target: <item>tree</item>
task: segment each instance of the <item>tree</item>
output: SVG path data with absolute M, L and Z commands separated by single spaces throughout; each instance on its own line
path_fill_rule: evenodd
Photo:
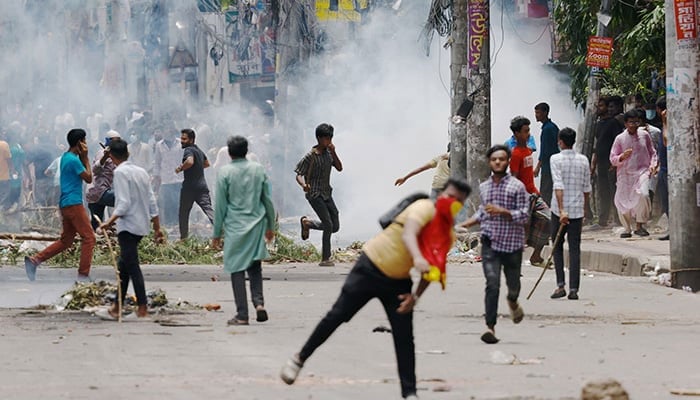
M 604 93 L 623 95 L 641 93 L 647 98 L 656 97 L 664 89 L 663 80 L 665 73 L 665 13 L 663 0 L 614 1 L 611 11 L 611 20 L 608 27 L 610 34 L 614 39 L 614 50 L 611 61 L 611 68 L 601 72 Z M 587 0 L 573 1 L 559 0 L 554 11 L 554 19 L 558 44 L 563 51 L 563 61 L 568 61 L 571 80 L 571 95 L 574 102 L 578 105 L 585 102 L 588 91 L 588 76 L 590 69 L 586 65 L 587 44 L 589 36 L 595 35 L 597 13 L 600 8 L 601 0 Z

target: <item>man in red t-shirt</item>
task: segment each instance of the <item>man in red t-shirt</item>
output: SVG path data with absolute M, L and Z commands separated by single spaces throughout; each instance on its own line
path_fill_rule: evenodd
M 511 175 L 521 181 L 529 194 L 539 196 L 540 194 L 535 184 L 534 177 L 534 159 L 532 150 L 527 146 L 530 135 L 530 120 L 523 116 L 517 116 L 511 120 L 510 128 L 516 139 L 517 145 L 513 148 L 509 167 Z M 533 253 L 530 259 L 531 264 L 536 265 L 541 264 L 544 260 L 541 255 L 541 251 L 545 244 L 543 240 L 532 240 L 533 224 L 530 223 L 527 242 L 533 247 Z

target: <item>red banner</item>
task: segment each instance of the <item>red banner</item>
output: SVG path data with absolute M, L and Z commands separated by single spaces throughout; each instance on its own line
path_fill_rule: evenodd
M 586 60 L 586 65 L 592 67 L 605 68 L 609 68 L 613 49 L 613 39 L 608 37 L 590 36 L 588 44 L 588 50 Z
M 697 38 L 697 17 L 696 0 L 674 0 L 674 8 L 676 27 L 677 41 L 692 40 Z

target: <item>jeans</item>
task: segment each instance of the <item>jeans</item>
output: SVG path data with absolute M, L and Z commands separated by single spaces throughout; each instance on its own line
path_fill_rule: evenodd
M 181 184 L 179 181 L 178 183 L 162 184 L 159 190 L 159 212 L 161 219 L 161 223 L 166 226 L 175 226 L 178 222 L 178 207 L 181 188 Z
M 658 173 L 657 194 L 658 198 L 660 198 L 662 211 L 669 217 L 669 209 L 668 186 L 668 172 L 664 169 L 660 169 Z
M 615 210 L 613 201 L 616 190 L 616 170 L 614 169 L 610 170 L 609 164 L 602 163 L 597 166 L 597 180 L 598 202 L 598 221 L 599 225 L 604 226 L 608 224 L 611 210 Z
M 309 228 L 311 229 L 323 231 L 322 238 L 322 260 L 328 260 L 331 256 L 331 235 L 339 230 L 339 213 L 332 197 L 325 199 L 318 197 L 308 199 L 309 203 L 320 219 L 320 221 L 316 220 L 311 220 Z
M 570 291 L 578 291 L 580 283 L 580 267 L 581 251 L 580 249 L 583 218 L 569 219 L 569 224 L 564 226 L 559 243 L 555 243 L 553 251 L 553 256 L 557 280 L 557 286 L 561 288 L 565 286 L 564 262 L 563 251 L 563 238 L 565 234 L 569 250 L 569 283 Z M 552 240 L 554 244 L 559 227 L 559 218 L 556 214 L 552 213 L 551 224 Z
M 115 201 L 115 197 L 113 189 L 107 189 L 102 195 L 99 200 L 95 203 L 89 203 L 88 206 L 91 216 L 91 223 L 93 230 L 96 230 L 99 224 L 94 216 L 99 217 L 101 221 L 105 222 L 104 212 L 107 206 L 114 207 Z
M 181 239 L 187 239 L 189 232 L 189 216 L 194 203 L 196 202 L 204 212 L 211 223 L 214 224 L 214 213 L 211 201 L 210 194 L 208 189 L 201 189 L 197 190 L 183 187 L 180 192 L 179 217 L 179 226 Z
M 237 310 L 236 319 L 247 321 L 249 318 L 245 285 L 245 274 L 248 273 L 252 302 L 255 307 L 260 306 L 264 306 L 262 269 L 260 259 L 252 262 L 248 269 L 231 274 L 231 280 L 233 292 Z
M 74 205 L 66 207 L 60 209 L 62 220 L 62 231 L 60 239 L 50 245 L 31 259 L 35 264 L 39 264 L 45 261 L 69 248 L 73 246 L 76 232 L 82 238 L 78 274 L 82 276 L 89 276 L 92 257 L 96 239 L 87 214 L 83 205 Z
M 506 283 L 508 290 L 507 299 L 512 302 L 517 302 L 521 287 L 520 279 L 522 256 L 522 249 L 512 252 L 502 252 L 496 251 L 491 248 L 491 239 L 482 235 L 482 259 L 484 275 L 486 279 L 485 298 L 485 315 L 486 325 L 491 328 L 495 326 L 497 321 L 498 303 L 500 288 L 500 276 L 502 267 L 506 279 Z
M 125 300 L 130 279 L 133 285 L 138 305 L 147 305 L 147 299 L 143 275 L 139 264 L 138 245 L 143 236 L 134 235 L 126 231 L 122 231 L 117 234 L 120 250 L 120 255 L 118 263 L 120 279 L 120 284 L 122 304 Z
M 362 254 L 347 277 L 339 296 L 332 308 L 318 324 L 300 352 L 299 357 L 302 362 L 306 361 L 318 347 L 322 345 L 343 322 L 347 322 L 373 298 L 378 298 L 382 304 L 391 326 L 395 352 L 397 359 L 401 390 L 403 397 L 416 393 L 415 354 L 412 319 L 413 313 L 400 314 L 396 311 L 400 304 L 399 295 L 410 293 L 412 286 L 412 279 L 391 279 L 384 275 L 371 261 L 366 255 Z

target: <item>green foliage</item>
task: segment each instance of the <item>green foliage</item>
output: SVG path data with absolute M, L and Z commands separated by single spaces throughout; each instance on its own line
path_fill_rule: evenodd
M 317 262 L 321 260 L 321 256 L 317 249 L 310 243 L 298 244 L 293 240 L 277 231 L 276 234 L 276 240 L 274 248 L 270 252 L 270 258 L 265 262 L 272 263 L 295 262 Z
M 612 19 L 608 27 L 608 36 L 614 38 L 614 50 L 611 62 L 611 68 L 603 71 L 601 75 L 604 93 L 623 95 L 641 93 L 647 95 L 652 94 L 648 85 L 652 72 L 656 71 L 660 76 L 665 74 L 665 13 L 663 0 L 648 0 L 646 1 L 628 2 L 614 1 L 611 10 Z M 560 49 L 565 49 L 562 61 L 569 61 L 571 81 L 571 97 L 577 105 L 585 102 L 588 92 L 588 80 L 590 68 L 585 65 L 588 38 L 596 32 L 597 23 L 596 14 L 600 10 L 601 0 L 588 0 L 572 1 L 560 0 L 553 12 Z

